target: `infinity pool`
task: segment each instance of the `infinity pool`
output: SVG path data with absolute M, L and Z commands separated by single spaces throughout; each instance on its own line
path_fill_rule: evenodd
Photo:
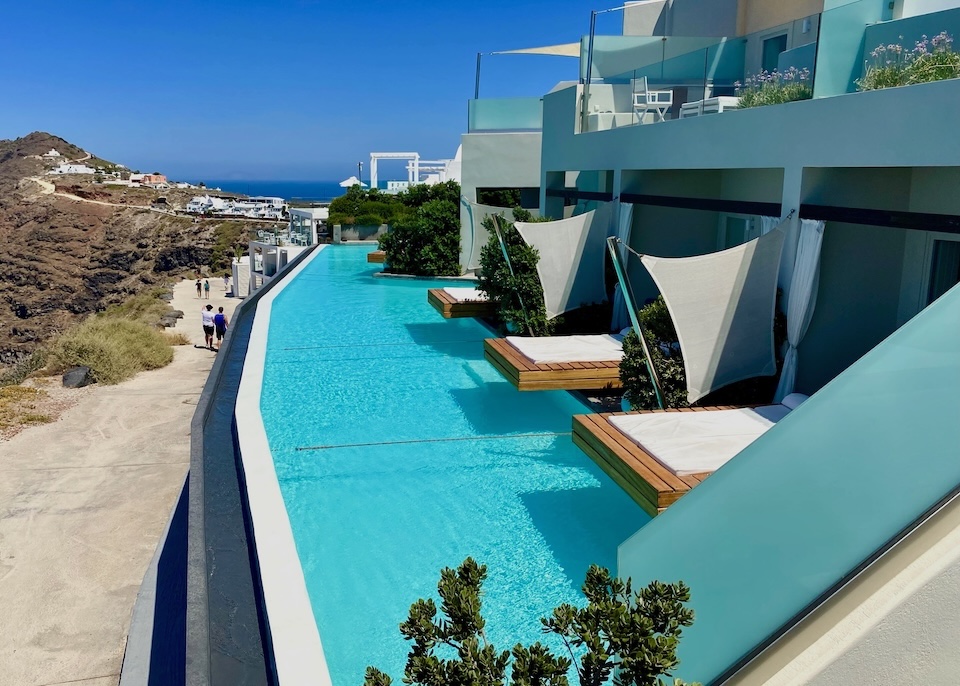
M 591 562 L 615 569 L 617 546 L 650 519 L 647 515 L 570 441 L 571 415 L 588 410 L 566 392 L 518 393 L 484 360 L 482 340 L 493 334 L 473 320 L 444 320 L 426 302 L 426 288 L 443 284 L 415 280 L 375 278 L 364 257 L 370 248 L 335 246 L 324 249 L 280 292 L 272 306 L 260 409 L 334 686 L 359 686 L 368 664 L 401 678 L 408 646 L 397 630 L 414 600 L 435 595 L 439 570 L 471 556 L 490 567 L 484 602 L 488 636 L 501 650 L 542 639 L 539 620 L 561 602 L 581 603 L 580 585 Z

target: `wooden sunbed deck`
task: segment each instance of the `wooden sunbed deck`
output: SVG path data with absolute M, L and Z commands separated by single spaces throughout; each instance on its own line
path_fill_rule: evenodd
M 492 303 L 486 300 L 463 301 L 458 300 L 441 288 L 434 288 L 427 291 L 427 298 L 429 303 L 445 318 L 479 317 L 494 315 L 494 307 Z
M 521 391 L 546 390 L 605 390 L 619 388 L 621 384 L 619 376 L 619 363 L 615 361 L 537 364 L 525 356 L 503 338 L 493 338 L 484 340 L 485 358 L 508 380 Z
M 384 250 L 376 250 L 367 254 L 366 258 L 368 263 L 385 263 L 386 259 L 386 254 Z
M 679 477 L 606 419 L 623 413 L 599 414 L 577 415 L 573 417 L 573 442 L 589 456 L 649 514 L 654 517 L 709 476 L 712 471 Z M 732 405 L 706 408 L 688 408 L 676 410 L 662 410 L 669 412 L 688 412 L 735 409 Z

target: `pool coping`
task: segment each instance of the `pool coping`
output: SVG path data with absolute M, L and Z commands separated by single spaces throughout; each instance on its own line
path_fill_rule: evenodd
M 279 683 L 285 686 L 332 686 L 318 629 L 285 503 L 282 494 L 260 409 L 260 405 L 272 302 L 295 277 L 305 269 L 327 246 L 321 245 L 285 274 L 282 280 L 259 300 L 253 322 L 235 407 L 236 429 L 256 556 L 259 564 L 260 586 L 268 622 L 275 674 Z M 265 534 L 257 537 L 258 530 Z

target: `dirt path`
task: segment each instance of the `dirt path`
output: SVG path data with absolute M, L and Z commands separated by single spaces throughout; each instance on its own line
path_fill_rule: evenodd
M 42 194 L 47 195 L 53 195 L 74 201 L 106 206 L 147 210 L 163 214 L 175 214 L 175 212 L 144 205 L 136 205 L 98 200 L 85 198 L 72 194 L 56 190 L 56 185 L 39 177 L 25 177 L 26 179 L 34 182 L 40 185 Z
M 181 345 L 172 364 L 118 385 L 81 389 L 78 402 L 54 423 L 29 428 L 8 441 L 0 441 L 0 615 L 5 631 L 0 646 L 0 681 L 20 686 L 48 686 L 74 682 L 89 686 L 116 686 L 134 600 L 188 468 L 190 419 L 216 353 L 203 349 Z M 193 282 L 185 281 L 176 286 L 173 307 L 186 313 L 176 329 L 201 344 L 203 340 L 199 311 L 206 301 L 197 300 Z M 231 314 L 239 301 L 225 297 L 222 281 L 211 281 L 211 304 Z

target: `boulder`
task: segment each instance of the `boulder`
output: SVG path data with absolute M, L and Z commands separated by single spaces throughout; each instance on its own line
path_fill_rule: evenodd
M 177 310 L 172 310 L 168 312 L 163 316 L 172 317 L 176 319 L 183 319 L 184 315 L 183 311 Z
M 169 292 L 165 292 L 160 295 L 159 298 L 160 299 L 168 302 L 172 300 L 174 296 L 173 293 Z
M 168 314 L 169 315 L 165 315 L 158 320 L 158 326 L 165 328 L 175 327 L 177 323 L 177 318 Z
M 62 375 L 62 383 L 64 387 L 71 388 L 80 388 L 88 385 L 94 383 L 91 373 L 91 368 L 84 366 L 78 366 L 69 369 Z

